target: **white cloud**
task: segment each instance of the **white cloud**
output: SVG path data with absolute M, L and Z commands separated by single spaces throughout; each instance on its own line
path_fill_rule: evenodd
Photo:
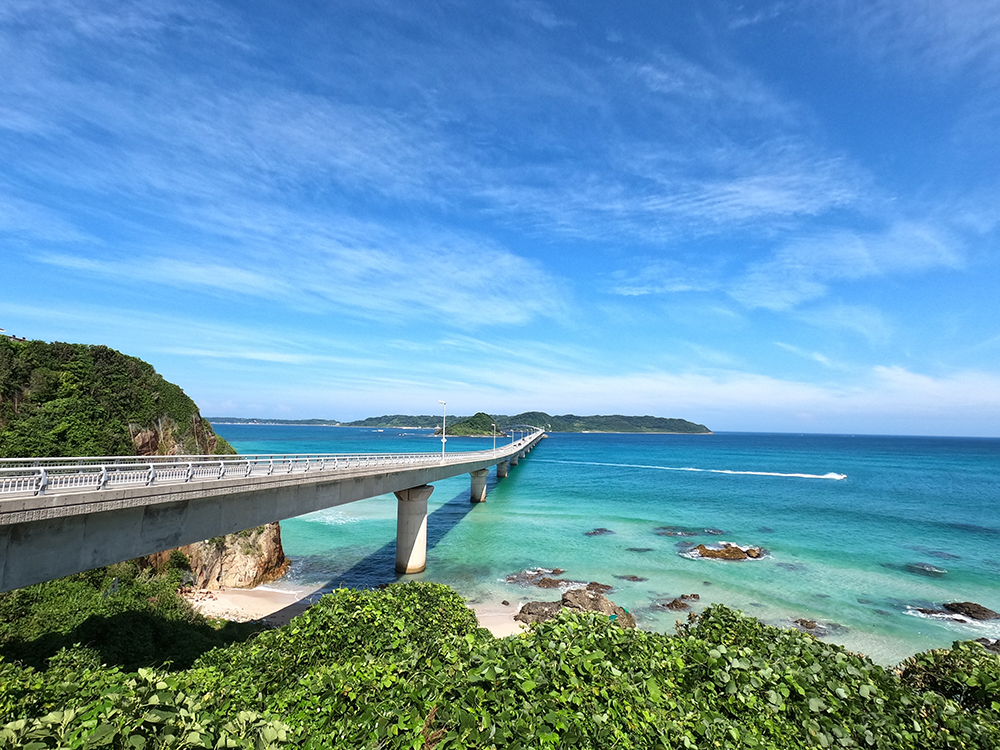
M 853 332 L 865 338 L 873 345 L 882 345 L 888 342 L 893 334 L 894 328 L 881 311 L 871 306 L 857 305 L 834 304 L 832 305 L 814 305 L 795 311 L 794 318 L 817 328 L 831 330 L 844 330 Z
M 570 21 L 559 17 L 555 14 L 550 6 L 537 0 L 512 0 L 511 7 L 529 18 L 534 22 L 549 30 L 555 29 L 562 26 L 575 25 Z
M 867 235 L 841 231 L 824 236 L 796 241 L 783 246 L 768 260 L 750 265 L 744 277 L 733 284 L 729 292 L 736 300 L 749 307 L 776 310 L 792 309 L 805 302 L 824 296 L 832 283 L 903 273 L 915 273 L 937 268 L 960 268 L 964 261 L 956 241 L 937 229 L 913 223 L 898 223 L 884 233 Z
M 970 71 L 1000 73 L 1000 3 L 995 0 L 963 0 L 955 2 L 941 2 L 937 0 L 840 0 L 834 3 L 823 0 L 819 3 L 821 23 L 854 40 L 861 55 L 872 56 L 906 70 L 919 71 L 919 75 L 934 78 L 961 75 Z
M 39 261 L 73 271 L 187 289 L 194 286 L 219 293 L 278 301 L 291 308 L 320 311 L 337 309 L 372 319 L 422 319 L 447 320 L 453 328 L 522 324 L 539 317 L 559 319 L 567 317 L 567 290 L 537 263 L 492 245 L 451 235 L 425 236 L 423 245 L 397 237 L 394 247 L 344 245 L 329 237 L 312 237 L 293 251 L 269 244 L 255 257 L 246 254 L 240 260 L 214 259 L 203 250 L 173 249 L 174 257 L 135 254 L 126 259 L 103 260 L 56 253 L 41 254 Z
M 805 350 L 796 346 L 781 342 L 774 342 L 776 346 L 792 353 L 800 357 L 817 362 L 826 367 L 836 367 L 835 363 L 828 357 L 820 352 Z
M 610 275 L 610 293 L 630 297 L 654 294 L 700 291 L 707 291 L 717 287 L 718 283 L 713 277 L 712 271 L 718 271 L 714 264 L 710 264 L 711 268 L 702 267 L 692 268 L 675 260 L 666 259 L 649 261 L 634 271 L 617 270 Z

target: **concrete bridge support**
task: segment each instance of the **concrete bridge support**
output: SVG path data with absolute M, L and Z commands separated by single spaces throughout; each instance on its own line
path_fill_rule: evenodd
M 509 461 L 502 461 L 496 465 L 496 473 L 497 479 L 504 478 L 508 476 L 509 468 Z
M 470 473 L 471 479 L 471 486 L 470 501 L 474 503 L 486 502 L 487 491 L 486 486 L 487 481 L 488 469 L 480 469 Z
M 434 490 L 433 486 L 427 484 L 395 492 L 398 501 L 397 510 L 396 572 L 406 574 L 422 572 L 426 567 L 427 533 L 427 500 Z
M 516 454 L 512 456 L 511 455 L 509 462 L 510 466 L 517 466 L 519 461 L 519 456 L 520 455 Z

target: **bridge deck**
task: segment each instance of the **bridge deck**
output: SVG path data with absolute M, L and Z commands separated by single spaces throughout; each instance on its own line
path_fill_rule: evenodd
M 66 459 L 17 459 L 0 461 L 0 592 L 168 549 L 370 497 L 398 492 L 464 473 L 477 472 L 523 455 L 544 435 L 540 430 L 516 442 L 489 450 L 458 453 L 363 454 L 328 454 L 207 457 L 203 456 L 131 457 Z

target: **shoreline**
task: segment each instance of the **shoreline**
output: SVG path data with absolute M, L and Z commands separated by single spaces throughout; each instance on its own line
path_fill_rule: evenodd
M 321 595 L 321 587 L 302 587 L 286 589 L 271 588 L 266 585 L 251 589 L 224 588 L 220 589 L 192 589 L 182 591 L 181 595 L 201 614 L 211 619 L 239 622 L 261 621 L 271 627 L 283 627 L 315 603 Z M 527 626 L 513 619 L 519 610 L 521 603 L 482 602 L 467 605 L 476 615 L 480 625 L 499 638 L 517 634 L 525 630 Z
M 320 587 L 302 587 L 291 589 L 278 589 L 262 586 L 252 589 L 231 588 L 182 590 L 181 594 L 197 612 L 211 619 L 241 622 L 262 621 L 271 627 L 280 627 L 288 624 L 293 618 L 302 613 L 319 598 Z

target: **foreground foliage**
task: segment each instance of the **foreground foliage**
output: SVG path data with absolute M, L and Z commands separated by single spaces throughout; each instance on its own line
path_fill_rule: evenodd
M 127 562 L 0 594 L 0 654 L 3 658 L 43 670 L 52 658 L 69 659 L 76 664 L 112 665 L 129 671 L 170 662 L 176 667 L 188 667 L 204 652 L 245 638 L 261 628 L 257 625 L 232 623 L 215 627 L 176 592 L 186 573 L 184 555 L 175 553 L 171 564 L 161 573 Z
M 187 670 L 123 672 L 62 652 L 42 671 L 0 661 L 0 748 L 87 747 L 528 748 L 567 747 L 594 748 L 991 748 L 1000 747 L 1000 706 L 996 701 L 1000 659 L 972 643 L 918 657 L 899 676 L 839 647 L 827 645 L 806 634 L 769 627 L 722 606 L 712 606 L 673 637 L 622 628 L 597 615 L 564 615 L 515 638 L 496 639 L 480 627 L 457 593 L 437 584 L 407 583 L 376 591 L 341 590 L 325 598 L 289 625 L 204 654 Z M 958 665 L 977 682 L 972 693 L 954 689 Z

